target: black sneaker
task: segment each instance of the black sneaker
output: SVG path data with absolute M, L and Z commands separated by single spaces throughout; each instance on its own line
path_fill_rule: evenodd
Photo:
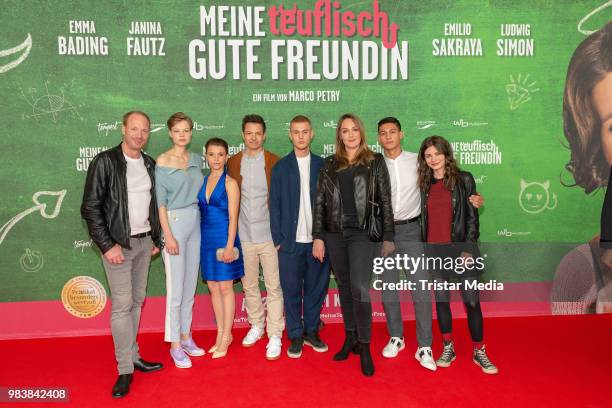
M 309 334 L 304 335 L 304 344 L 305 344 L 311 347 L 317 352 L 324 352 L 328 351 L 328 345 L 323 342 L 319 336 L 318 332 L 314 332 Z
M 498 370 L 496 366 L 490 361 L 486 353 L 484 344 L 481 349 L 474 349 L 473 362 L 480 367 L 484 373 L 489 374 L 497 374 Z
M 288 357 L 293 358 L 300 358 L 302 354 L 303 343 L 303 339 L 301 338 L 293 338 L 295 339 L 290 339 L 291 343 L 287 351 L 287 353 Z
M 436 362 L 437 367 L 450 367 L 451 363 L 457 358 L 454 351 L 454 345 L 452 341 L 448 342 L 450 343 L 445 343 L 442 354 Z

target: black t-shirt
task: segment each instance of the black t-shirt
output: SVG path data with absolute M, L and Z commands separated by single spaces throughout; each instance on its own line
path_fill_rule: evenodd
M 353 182 L 355 170 L 355 166 L 351 166 L 338 172 L 338 177 L 342 203 L 343 214 L 342 225 L 344 229 L 358 228 L 359 226 L 354 196 L 354 182 Z

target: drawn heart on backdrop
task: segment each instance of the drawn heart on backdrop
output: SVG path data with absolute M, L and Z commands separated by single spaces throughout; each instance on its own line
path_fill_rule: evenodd
M 54 218 L 58 216 L 61 208 L 61 205 L 66 194 L 66 190 L 56 191 L 58 192 L 45 191 L 41 191 L 37 192 L 33 195 L 32 200 L 40 209 L 41 216 L 45 218 L 50 219 Z M 46 213 L 47 203 L 41 203 L 38 198 L 42 196 L 53 197 L 57 197 L 55 205 L 51 214 Z
M 38 211 L 43 218 L 50 219 L 56 218 L 60 214 L 61 205 L 66 194 L 67 190 L 54 191 L 40 191 L 35 193 L 32 197 L 32 201 L 35 205 L 32 207 L 25 210 L 8 220 L 0 229 L 0 245 L 1 245 L 8 233 L 13 227 L 15 224 L 28 215 Z M 48 198 L 55 198 L 55 205 L 51 214 L 46 211 L 49 204 L 46 202 L 42 202 L 38 199 L 46 196 Z

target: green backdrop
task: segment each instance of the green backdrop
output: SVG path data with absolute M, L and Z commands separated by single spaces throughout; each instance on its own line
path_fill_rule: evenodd
M 582 189 L 565 187 L 561 182 L 572 183 L 572 176 L 563 169 L 569 158 L 562 131 L 562 95 L 568 60 L 585 35 L 578 30 L 579 22 L 604 1 L 382 1 L 380 6 L 400 28 L 398 41 L 409 43 L 409 78 L 398 80 L 287 80 L 283 66 L 280 80 L 271 80 L 270 40 L 289 38 L 271 36 L 265 12 L 262 28 L 267 33 L 256 52 L 261 80 L 244 80 L 246 66 L 241 63 L 242 79 L 198 80 L 189 75 L 189 43 L 195 39 L 208 40 L 200 35 L 200 5 L 242 5 L 246 2 L 103 1 L 3 1 L 0 23 L 0 103 L 2 148 L 0 152 L 0 223 L 2 230 L 0 249 L 0 302 L 59 299 L 64 282 L 77 275 L 91 275 L 106 284 L 98 252 L 92 247 L 79 213 L 87 161 L 96 149 L 111 147 L 121 142 L 120 122 L 123 112 L 134 109 L 144 110 L 152 117 L 152 134 L 146 151 L 155 157 L 170 146 L 164 123 L 173 112 L 184 111 L 197 121 L 191 148 L 198 153 L 209 136 L 223 137 L 234 147 L 240 146 L 240 119 L 246 113 L 259 113 L 268 121 L 266 148 L 282 156 L 291 150 L 286 123 L 297 113 L 311 117 L 316 134 L 312 149 L 319 154 L 329 154 L 329 144 L 333 143 L 335 120 L 346 111 L 355 112 L 365 121 L 369 144 L 376 144 L 376 121 L 385 116 L 398 116 L 405 132 L 404 148 L 415 152 L 423 138 L 436 133 L 463 145 L 463 151 L 475 147 L 484 152 L 492 141 L 498 150 L 491 163 L 470 164 L 464 154 L 461 166 L 472 172 L 487 203 L 481 213 L 481 239 L 493 255 L 489 277 L 511 282 L 551 280 L 560 257 L 576 243 L 589 241 L 598 231 L 602 191 L 587 197 Z M 127 33 L 132 21 L 155 21 L 161 24 L 162 34 L 136 37 L 164 37 L 164 56 L 127 56 Z M 498 56 L 496 44 L 503 24 L 529 24 L 530 36 L 509 38 L 533 41 L 533 56 Z M 291 90 L 340 91 L 339 102 L 253 102 L 253 94 L 284 93 Z M 59 37 L 107 37 L 108 55 L 59 55 Z M 483 56 L 434 56 L 433 39 L 480 38 Z M 161 259 L 154 260 L 150 277 L 149 296 L 166 293 Z M 597 30 L 612 18 L 610 6 L 590 16 L 580 29 Z M 471 24 L 470 36 L 444 36 L 444 25 L 452 23 Z M 341 1 L 342 11 L 372 11 L 372 1 Z M 70 21 L 94 21 L 95 33 L 70 33 Z M 57 214 L 53 211 L 61 196 L 35 193 L 66 191 Z M 245 5 L 269 7 L 281 4 L 268 1 L 249 1 Z M 299 8 L 314 9 L 314 2 L 298 1 Z M 356 36 L 337 40 L 381 42 Z M 21 57 L 23 61 L 10 68 L 10 64 Z

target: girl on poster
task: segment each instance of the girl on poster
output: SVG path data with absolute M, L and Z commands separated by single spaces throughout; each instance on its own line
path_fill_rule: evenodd
M 576 49 L 569 64 L 564 93 L 563 108 L 564 133 L 572 153 L 566 168 L 572 175 L 576 183 L 572 185 L 582 187 L 587 194 L 609 185 L 610 169 L 612 162 L 612 21 L 586 38 Z M 551 293 L 552 311 L 556 314 L 565 314 L 603 312 L 612 312 L 612 192 L 607 189 L 601 214 L 601 235 L 595 237 L 587 244 L 579 246 L 566 255 L 557 268 Z

